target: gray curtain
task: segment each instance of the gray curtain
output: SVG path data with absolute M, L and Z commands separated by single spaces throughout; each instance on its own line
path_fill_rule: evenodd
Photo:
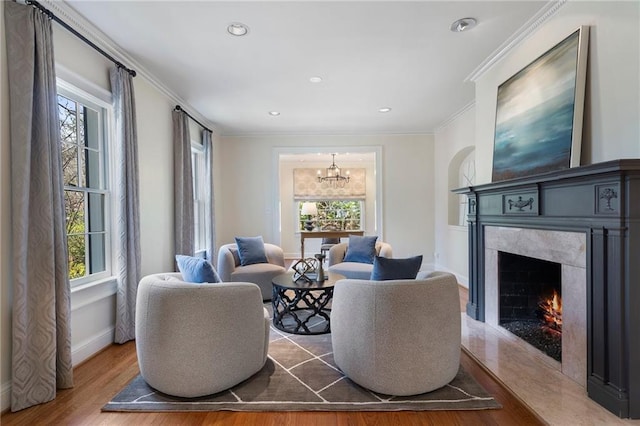
M 216 235 L 215 228 L 215 215 L 213 167 L 213 157 L 212 132 L 208 130 L 203 130 L 203 143 L 206 159 L 206 172 L 208 181 L 206 187 L 206 198 L 207 202 L 206 209 L 207 218 L 206 235 L 206 258 L 213 264 L 215 264 L 214 260 Z
M 174 232 L 175 254 L 194 255 L 195 234 L 194 227 L 194 200 L 191 155 L 191 142 L 189 129 L 188 116 L 182 111 L 173 110 L 172 116 L 173 120 L 174 169 L 174 216 L 175 224 Z
M 140 277 L 140 243 L 137 135 L 133 78 L 126 70 L 118 67 L 111 69 L 110 73 L 115 121 L 114 149 L 115 153 L 115 187 L 113 192 L 116 202 L 115 220 L 117 237 L 115 243 L 117 254 L 115 261 L 116 273 L 118 281 L 116 300 L 116 318 L 115 341 L 120 344 L 135 338 L 135 311 L 137 288 Z
M 57 108 L 57 98 L 51 23 L 48 18 L 32 7 L 10 2 L 4 2 L 10 103 L 12 200 L 13 276 L 12 363 L 11 411 L 16 411 L 55 399 L 57 388 L 73 387 L 70 323 L 70 292 L 68 275 L 60 133 Z

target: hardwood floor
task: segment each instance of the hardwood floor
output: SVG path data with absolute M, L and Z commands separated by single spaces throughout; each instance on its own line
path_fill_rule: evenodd
M 121 345 L 113 345 L 75 368 L 74 372 L 75 386 L 71 389 L 59 391 L 57 398 L 53 401 L 15 413 L 6 413 L 1 416 L 0 422 L 3 426 L 14 425 L 138 425 L 142 424 L 270 426 L 293 425 L 421 425 L 540 425 L 544 424 L 528 407 L 515 397 L 488 372 L 466 353 L 462 352 L 461 363 L 504 408 L 495 410 L 404 412 L 211 412 L 185 413 L 103 413 L 100 408 L 138 374 L 138 369 L 134 341 Z M 466 292 L 461 289 L 461 308 L 466 304 Z

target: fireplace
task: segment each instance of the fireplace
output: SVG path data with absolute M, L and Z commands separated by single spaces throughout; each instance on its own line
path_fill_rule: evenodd
M 635 258 L 640 251 L 640 159 L 622 159 L 505 181 L 453 190 L 468 197 L 469 263 L 469 300 L 466 313 L 471 317 L 500 329 L 498 270 L 498 252 L 503 251 L 560 263 L 561 267 L 562 328 L 561 371 L 585 385 L 589 397 L 620 417 L 640 418 L 640 328 L 640 267 L 640 263 Z M 529 200 L 528 208 L 519 208 L 516 202 L 519 198 Z
M 517 316 L 528 310 L 529 317 L 520 316 L 520 320 L 531 320 L 539 314 L 538 308 L 541 296 L 551 295 L 554 289 L 562 298 L 562 336 L 558 335 L 549 329 L 522 330 L 522 332 L 538 332 L 537 336 L 542 342 L 534 342 L 524 339 L 531 347 L 540 351 L 549 357 L 549 364 L 555 363 L 561 372 L 586 388 L 587 384 L 587 274 L 586 237 L 585 233 L 497 226 L 484 226 L 484 255 L 485 321 L 490 325 L 500 330 L 509 330 L 504 325 L 505 310 L 501 306 L 501 295 L 503 284 L 500 274 L 505 258 L 514 262 L 507 269 L 506 275 L 510 282 L 533 281 L 533 285 L 526 285 L 527 289 L 536 288 L 536 295 L 527 296 L 526 306 L 510 311 Z M 515 292 L 522 292 L 521 284 L 516 284 L 511 290 Z M 525 301 L 521 298 L 511 298 L 511 302 Z M 512 326 L 524 326 L 523 321 Z M 542 345 L 555 345 L 546 349 Z
M 562 301 L 561 278 L 561 264 L 534 258 L 501 251 L 498 255 L 499 319 L 499 325 L 510 332 L 557 361 L 562 362 Z

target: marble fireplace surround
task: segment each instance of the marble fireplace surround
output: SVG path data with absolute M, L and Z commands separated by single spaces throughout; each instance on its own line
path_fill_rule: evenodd
M 456 189 L 452 192 L 468 196 L 467 212 L 469 243 L 469 300 L 467 304 L 467 315 L 475 321 L 485 322 L 487 304 L 496 303 L 491 294 L 496 292 L 495 288 L 485 290 L 485 264 L 492 261 L 493 249 L 485 250 L 485 230 L 492 228 L 530 229 L 567 233 L 548 247 L 556 259 L 559 255 L 554 250 L 565 244 L 566 238 L 583 235 L 586 241 L 578 251 L 582 251 L 587 262 L 575 263 L 563 260 L 563 272 L 586 265 L 586 333 L 587 337 L 586 376 L 586 390 L 589 397 L 619 417 L 640 419 L 640 311 L 640 265 L 637 258 L 640 251 L 640 159 L 619 159 L 532 176 Z M 532 241 L 542 235 L 534 232 L 530 238 L 519 238 L 518 241 Z M 567 283 L 576 277 L 568 272 Z M 484 325 L 492 330 L 498 330 L 489 324 Z
M 587 357 L 587 339 L 586 308 L 587 304 L 586 289 L 586 237 L 584 233 L 487 226 L 484 234 L 485 250 L 485 323 L 507 333 L 499 324 L 498 252 L 505 252 L 553 262 L 561 263 L 561 290 L 563 305 L 562 346 L 562 364 L 550 358 L 548 363 L 555 365 L 566 375 L 582 386 L 586 388 Z

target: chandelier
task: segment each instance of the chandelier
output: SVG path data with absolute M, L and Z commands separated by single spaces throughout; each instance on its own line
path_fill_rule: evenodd
M 331 154 L 333 158 L 331 166 L 326 169 L 326 176 L 322 176 L 320 170 L 317 171 L 317 178 L 319 183 L 327 182 L 331 187 L 336 188 L 342 188 L 350 181 L 349 171 L 346 172 L 346 176 L 342 176 L 340 169 L 335 163 L 335 154 Z

